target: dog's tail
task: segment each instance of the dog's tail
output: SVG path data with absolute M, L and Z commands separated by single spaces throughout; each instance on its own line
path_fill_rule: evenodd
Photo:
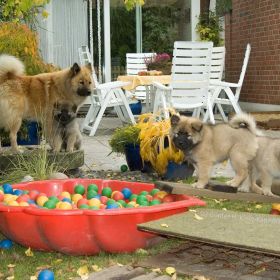
M 25 70 L 24 64 L 17 58 L 13 56 L 4 54 L 2 55 L 0 55 L 0 78 L 8 74 L 13 74 L 11 75 L 19 76 L 24 74 Z
M 241 113 L 237 115 L 236 115 L 230 120 L 229 124 L 231 127 L 236 129 L 241 128 L 245 128 L 249 130 L 252 133 L 257 136 L 261 136 L 263 134 L 257 129 L 255 119 L 250 115 L 245 113 Z

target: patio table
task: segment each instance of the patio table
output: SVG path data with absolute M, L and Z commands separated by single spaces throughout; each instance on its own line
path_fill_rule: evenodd
M 153 76 L 125 75 L 121 75 L 123 76 L 118 76 L 117 80 L 119 81 L 126 82 L 130 82 L 130 84 L 122 88 L 125 90 L 132 91 L 138 86 L 145 86 L 146 88 L 146 111 L 148 112 L 152 112 L 153 110 L 153 106 L 155 94 L 154 95 L 155 91 L 152 83 L 156 82 L 167 85 L 171 82 L 171 75 L 159 75 Z

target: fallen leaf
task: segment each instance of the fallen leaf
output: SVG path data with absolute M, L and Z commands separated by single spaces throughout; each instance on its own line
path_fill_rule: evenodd
M 8 264 L 7 267 L 9 268 L 13 268 L 17 265 L 13 264 Z
M 190 212 L 198 212 L 194 209 L 189 209 Z
M 8 277 L 4 280 L 14 280 L 15 279 L 14 275 Z
M 92 270 L 95 272 L 101 271 L 103 269 L 101 268 L 97 265 L 92 265 Z
M 33 257 L 34 255 L 34 254 L 31 249 L 30 247 L 25 251 L 25 255 L 29 257 Z
M 116 264 L 121 267 L 124 266 L 123 264 L 119 263 Z
M 267 270 L 266 269 L 265 267 L 262 267 L 253 272 L 253 274 L 258 274 Z
M 159 268 L 154 268 L 156 269 L 152 269 L 152 272 L 161 273 L 161 269 Z
M 165 270 L 166 273 L 171 276 L 172 275 L 176 272 L 176 269 L 173 267 L 167 267 Z
M 56 259 L 55 261 L 54 259 L 54 264 L 59 264 L 64 261 L 62 260 L 64 259 Z
M 202 217 L 195 213 L 194 218 L 198 220 L 203 220 L 203 217 Z
M 257 209 L 261 209 L 262 207 L 263 206 L 258 204 L 254 207 Z
M 42 266 L 36 267 L 37 272 L 38 271 L 48 269 L 52 267 L 49 265 L 44 265 Z
M 214 199 L 213 199 L 215 203 L 220 204 L 222 202 L 220 200 Z
M 80 276 L 82 280 L 84 280 L 88 279 L 89 275 L 89 271 L 87 266 L 86 265 L 81 267 L 77 270 L 77 274 Z
M 148 253 L 148 251 L 141 248 L 136 250 L 136 254 L 145 255 L 149 254 Z
M 227 208 L 222 208 L 222 210 L 227 211 Z
M 169 226 L 168 225 L 163 223 L 164 224 L 160 224 L 161 227 L 165 227 L 168 228 Z
M 37 277 L 36 276 L 32 276 L 31 275 L 30 280 L 37 280 Z

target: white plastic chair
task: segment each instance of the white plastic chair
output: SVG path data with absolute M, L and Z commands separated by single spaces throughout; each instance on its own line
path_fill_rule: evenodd
M 241 90 L 246 72 L 247 67 L 249 60 L 251 49 L 251 48 L 250 44 L 247 44 L 245 55 L 241 72 L 240 77 L 238 83 L 230 83 L 222 81 L 211 81 L 211 87 L 214 86 L 215 88 L 213 93 L 212 100 L 211 102 L 213 106 L 216 104 L 222 117 L 224 121 L 228 121 L 228 118 L 226 116 L 222 107 L 222 105 L 228 105 L 232 106 L 234 110 L 237 114 L 241 112 L 242 111 L 238 103 Z M 225 97 L 220 96 L 222 93 L 225 94 Z
M 146 62 L 156 55 L 156 53 L 127 53 L 126 56 L 126 69 L 127 75 L 136 75 L 141 71 L 146 71 L 147 69 Z M 133 91 L 131 91 L 131 95 L 142 102 L 143 102 L 147 101 L 146 106 L 152 102 L 150 102 L 151 98 L 150 93 L 151 93 L 149 87 L 147 86 L 139 86 Z M 148 110 L 151 108 L 145 108 Z
M 177 41 L 174 45 L 171 76 L 171 82 L 168 87 L 156 82 L 152 84 L 156 87 L 155 101 L 154 99 L 154 114 L 158 114 L 160 107 L 163 109 L 164 118 L 169 118 L 168 106 L 180 111 L 192 110 L 195 117 L 199 117 L 202 108 L 212 109 L 212 106 L 208 103 L 210 100 L 208 96 L 210 73 L 211 60 L 213 44 L 212 42 L 199 42 Z
M 99 84 L 94 70 L 91 55 L 87 46 L 83 46 L 78 49 L 81 64 L 84 65 L 90 63 L 92 66 L 93 79 L 96 87 L 95 92 L 92 93 L 90 97 L 91 98 L 91 102 L 89 110 L 87 113 L 81 128 L 81 130 L 90 130 L 89 136 L 94 136 L 96 132 L 104 113 L 106 108 L 113 107 L 115 110 L 118 116 L 123 122 L 127 122 L 129 119 L 131 123 L 135 124 L 135 120 L 130 108 L 129 103 L 121 87 L 128 85 L 130 82 L 123 82 L 117 81 L 101 84 Z

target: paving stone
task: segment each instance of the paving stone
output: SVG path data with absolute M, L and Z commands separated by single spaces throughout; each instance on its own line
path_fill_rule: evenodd
M 121 276 L 117 276 L 110 279 L 112 280 L 126 280 L 135 279 L 140 275 L 145 274 L 145 270 L 143 268 L 139 267 L 136 268 L 130 271 L 128 271 L 124 274 L 122 274 Z
M 100 271 L 90 274 L 88 280 L 97 280 L 95 279 L 102 280 L 108 280 L 117 277 L 119 277 L 126 274 L 132 270 L 133 270 L 133 268 L 129 266 L 121 266 L 115 265 Z
M 159 275 L 155 272 L 151 272 L 151 273 L 139 276 L 131 279 L 132 280 L 148 280 L 157 279 L 155 278 Z M 169 277 L 168 279 L 170 279 Z

